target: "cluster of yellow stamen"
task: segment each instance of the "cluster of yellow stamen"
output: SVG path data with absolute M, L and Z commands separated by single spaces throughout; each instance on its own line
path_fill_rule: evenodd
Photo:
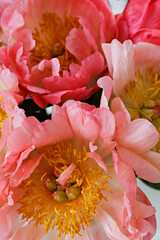
M 34 33 L 33 31 L 32 36 L 36 43 L 34 48 L 31 52 L 30 59 L 30 64 L 29 62 L 30 67 L 37 65 L 40 61 L 45 59 L 49 60 L 55 57 L 59 58 L 60 66 L 60 72 L 61 74 L 63 70 L 69 70 L 69 65 L 73 62 L 78 64 L 78 60 L 67 50 L 65 45 L 66 43 L 66 38 L 71 30 L 71 29 L 76 28 L 81 28 L 81 25 L 80 25 L 77 17 L 67 17 L 66 12 L 62 20 L 56 13 L 47 12 L 42 15 L 42 21 L 43 22 L 39 23 L 39 28 L 35 28 Z
M 132 121 L 133 120 L 139 118 L 145 118 L 152 122 L 153 124 L 157 129 L 160 134 L 160 73 L 153 74 L 152 70 L 148 69 L 145 74 L 142 75 L 139 71 L 135 73 L 135 81 L 130 81 L 130 82 L 125 88 L 121 96 L 121 98 L 123 101 L 131 116 Z M 160 140 L 156 147 L 156 151 L 160 151 Z
M 108 181 L 106 180 L 111 177 L 105 173 L 97 164 L 94 159 L 89 158 L 85 147 L 80 151 L 72 146 L 70 142 L 62 142 L 40 150 L 44 152 L 44 156 L 38 166 L 27 180 L 23 181 L 21 187 L 26 191 L 20 202 L 21 206 L 18 211 L 18 213 L 22 214 L 22 218 L 28 220 L 32 221 L 36 224 L 43 224 L 46 232 L 47 233 L 49 229 L 57 228 L 59 232 L 58 237 L 65 236 L 68 234 L 73 238 L 77 233 L 78 235 L 85 222 L 89 227 L 95 212 L 97 205 L 101 205 L 103 199 L 107 201 L 106 190 L 111 191 L 107 185 Z M 60 174 L 72 164 L 76 164 L 76 167 L 66 184 L 70 184 L 70 190 L 74 192 L 74 198 L 69 198 L 64 201 L 60 201 L 54 198 L 54 194 L 52 194 L 52 189 L 47 188 L 46 183 L 48 184 L 48 179 L 52 178 L 54 172 Z M 77 188 L 80 188 L 78 194 L 73 191 Z M 53 193 L 56 190 L 57 186 L 53 189 Z
M 1 133 L 2 125 L 4 121 L 8 116 L 8 114 L 1 108 L 1 104 L 0 107 L 0 140 L 2 136 L 1 137 Z M 2 99 L 3 98 L 0 98 L 0 103 Z

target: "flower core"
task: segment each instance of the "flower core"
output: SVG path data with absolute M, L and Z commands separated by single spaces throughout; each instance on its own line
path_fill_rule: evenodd
M 146 74 L 142 75 L 139 71 L 135 74 L 135 81 L 130 81 L 130 82 L 125 88 L 121 96 L 121 98 L 130 114 L 132 120 L 139 118 L 145 118 L 152 122 L 152 123 L 157 129 L 160 134 L 160 73 L 153 74 L 152 70 L 147 70 Z M 160 151 L 160 141 L 159 141 L 156 147 L 156 151 Z
M 35 46 L 33 50 L 32 49 L 29 61 L 30 59 L 30 68 L 37 64 L 44 59 L 49 60 L 55 57 L 57 57 L 60 63 L 60 73 L 61 75 L 63 70 L 69 70 L 69 65 L 73 62 L 78 64 L 78 60 L 67 50 L 65 45 L 66 43 L 66 38 L 71 30 L 71 29 L 76 28 L 82 28 L 79 22 L 77 17 L 67 17 L 66 12 L 62 20 L 56 13 L 47 12 L 42 15 L 42 22 L 39 23 L 39 28 L 35 28 L 34 33 L 33 31 L 32 36 L 35 41 Z
M 22 214 L 22 218 L 28 220 L 33 221 L 37 225 L 43 223 L 46 234 L 50 228 L 56 227 L 59 232 L 58 237 L 64 236 L 68 234 L 72 237 L 79 233 L 85 222 L 89 228 L 93 217 L 95 214 L 96 206 L 102 204 L 102 199 L 107 200 L 106 191 L 111 191 L 107 185 L 108 181 L 106 180 L 111 177 L 105 173 L 97 164 L 94 159 L 89 158 L 85 147 L 80 151 L 72 146 L 71 142 L 62 142 L 49 146 L 40 150 L 44 152 L 44 156 L 37 167 L 27 180 L 24 180 L 21 186 L 25 191 L 24 197 L 20 200 L 21 206 L 18 211 L 18 213 Z M 74 166 L 68 177 L 62 176 L 67 179 L 64 185 L 59 184 L 62 174 L 69 170 L 70 166 Z M 57 183 L 50 186 L 47 185 L 51 183 Z M 56 200 L 57 193 L 59 196 Z
M 8 114 L 1 108 L 1 104 L 0 107 L 0 140 L 2 136 L 1 135 L 1 134 L 2 125 L 4 121 L 8 116 Z M 0 102 L 2 99 L 3 98 L 0 98 Z

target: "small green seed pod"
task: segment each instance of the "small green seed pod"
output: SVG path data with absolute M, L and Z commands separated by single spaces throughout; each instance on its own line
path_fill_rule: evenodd
M 55 192 L 54 191 L 53 198 L 54 196 L 54 200 L 56 200 L 58 202 L 64 202 L 68 200 L 67 196 L 65 192 L 65 191 L 60 190 Z
M 76 187 L 74 188 L 70 188 L 66 190 L 67 197 L 71 200 L 73 200 L 77 198 L 80 194 L 81 192 L 81 188 L 80 187 Z
M 46 186 L 49 191 L 53 192 L 57 190 L 57 183 L 52 181 L 49 179 L 47 179 L 45 183 L 46 183 Z

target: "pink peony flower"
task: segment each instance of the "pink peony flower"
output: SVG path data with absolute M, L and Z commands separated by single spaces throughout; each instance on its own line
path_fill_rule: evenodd
M 4 46 L 0 52 L 0 62 L 12 71 L 16 73 L 20 84 L 39 106 L 43 108 L 49 104 L 57 104 L 66 99 L 73 98 L 77 100 L 85 99 L 98 89 L 96 82 L 97 78 L 105 70 L 105 63 L 100 43 L 109 42 L 116 36 L 116 27 L 115 20 L 109 5 L 105 0 L 100 1 L 94 0 L 84 1 L 72 0 L 66 1 L 64 0 L 58 1 L 49 0 L 45 1 L 29 0 L 25 1 L 19 0 L 15 0 L 3 10 L 1 18 L 1 26 L 4 35 L 8 36 L 9 44 L 8 48 Z
M 7 240 L 11 238 L 13 240 L 20 239 L 25 235 L 29 237 L 33 235 L 35 240 L 44 239 L 54 239 L 58 236 L 62 239 L 106 239 L 125 239 L 150 239 L 154 236 L 156 228 L 155 217 L 155 210 L 141 191 L 137 189 L 136 182 L 132 168 L 125 163 L 116 163 L 116 152 L 115 147 L 119 146 L 114 140 L 117 126 L 115 126 L 115 118 L 113 113 L 105 105 L 110 94 L 104 87 L 100 109 L 85 103 L 77 102 L 72 100 L 68 101 L 61 107 L 54 104 L 52 114 L 52 119 L 41 123 L 36 118 L 32 117 L 25 118 L 21 126 L 13 130 L 7 141 L 7 150 L 2 167 L 1 179 L 8 191 L 1 207 L 1 217 L 0 226 L 2 240 Z M 111 152 L 113 152 L 113 158 L 118 178 L 118 180 L 114 171 Z M 149 133 L 156 134 L 155 128 L 151 128 Z M 104 76 L 99 82 L 103 85 Z M 7 177 L 4 184 L 4 176 L 8 176 Z M 116 138 L 118 142 L 118 134 Z
M 122 14 L 118 14 L 116 17 L 118 29 L 118 39 L 122 42 L 128 39 L 131 39 L 133 43 L 144 42 L 148 42 L 156 44 L 160 44 L 160 23 L 159 12 L 160 8 L 159 4 L 159 0 L 141 0 L 143 1 L 135 0 L 130 0 L 127 5 Z
M 159 74 L 160 70 L 160 47 L 149 43 L 139 43 L 136 45 L 132 45 L 131 41 L 125 41 L 123 45 L 116 40 L 112 40 L 114 41 L 110 44 L 104 44 L 103 47 L 109 68 L 110 73 L 113 79 L 113 92 L 115 96 L 119 96 L 122 100 L 129 112 L 132 120 L 140 118 L 145 118 L 151 122 L 157 129 L 160 135 L 160 96 L 159 92 L 160 86 L 160 78 Z M 155 149 L 158 153 L 160 150 L 160 140 Z M 148 141 L 152 146 L 152 138 Z M 139 122 L 143 120 L 135 120 Z

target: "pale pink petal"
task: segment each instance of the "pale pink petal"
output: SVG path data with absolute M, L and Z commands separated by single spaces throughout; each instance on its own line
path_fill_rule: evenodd
M 123 161 L 131 167 L 133 167 L 136 172 L 136 173 L 139 177 L 151 182 L 160 182 L 160 173 L 159 168 L 158 170 L 153 164 L 147 161 L 147 157 L 145 160 L 145 154 L 144 157 L 136 154 L 130 150 L 119 146 L 117 148 L 116 146 L 119 155 L 122 161 Z
M 138 153 L 142 153 L 148 151 L 153 147 L 155 146 L 159 139 L 159 135 L 156 129 L 148 120 L 144 119 L 137 119 L 127 124 L 126 127 L 118 129 L 117 128 L 116 141 L 120 144 L 118 145 L 124 146 Z
M 153 44 L 147 43 L 141 43 L 141 42 L 136 45 L 134 45 L 134 57 L 135 67 L 135 71 L 140 70 L 142 71 L 144 69 L 150 69 L 150 68 L 157 72 L 159 71 L 160 67 L 160 48 L 159 44 L 158 46 Z
M 18 89 L 18 80 L 17 76 L 8 69 L 3 69 L 5 70 L 2 70 L 0 74 L 0 78 L 4 84 L 6 89 L 14 91 L 17 91 Z
M 145 160 L 156 168 L 160 171 L 160 154 L 153 151 L 149 151 L 149 152 L 144 153 L 140 155 L 141 157 L 145 159 Z
M 92 152 L 89 152 L 88 155 L 90 158 L 94 159 L 101 168 L 104 169 L 105 172 L 107 172 L 107 167 L 101 157 L 98 153 L 94 152 L 90 153 Z
M 105 141 L 112 141 L 113 139 L 113 138 L 115 131 L 115 123 L 114 114 L 113 116 L 112 112 L 105 108 L 97 108 L 94 110 L 93 111 L 92 115 L 96 117 L 99 123 L 100 127 L 100 132 L 99 134 L 100 138 L 104 140 Z
M 1 19 L 1 25 L 3 30 L 5 34 L 9 36 L 10 39 L 11 36 L 16 30 L 24 25 L 24 21 L 23 17 L 18 11 L 14 9 L 12 4 L 10 4 L 4 11 L 2 16 Z
M 130 114 L 129 113 L 125 107 L 124 103 L 122 101 L 119 97 L 116 97 L 112 100 L 111 105 L 111 109 L 113 113 L 115 113 L 121 111 L 125 114 L 126 118 L 126 119 L 129 123 L 131 120 Z
M 64 170 L 56 180 L 58 182 L 62 185 L 63 185 L 69 180 L 72 173 L 76 168 L 76 166 L 73 162 L 68 168 Z
M 122 161 L 120 157 L 116 152 L 117 151 L 112 151 L 113 160 L 114 164 L 115 172 L 116 170 L 117 177 L 119 181 L 122 185 L 127 196 L 131 204 L 133 204 L 134 200 L 135 200 L 136 194 L 137 185 L 135 175 L 133 169 L 126 164 L 126 163 Z
M 128 240 L 128 236 L 127 238 L 121 231 L 113 217 L 105 211 L 104 212 L 103 208 L 98 208 L 97 211 L 96 220 L 98 221 L 105 232 L 107 236 L 108 236 L 113 240 Z
M 45 234 L 44 227 L 41 225 L 35 227 L 33 222 L 31 223 L 27 223 L 29 224 L 25 225 L 18 229 L 12 238 L 12 240 L 17 240 L 19 239 L 28 240 L 28 236 L 30 240 L 41 240 L 42 238 Z
M 109 47 L 104 47 L 107 45 L 103 44 L 103 49 L 107 62 L 110 65 L 108 66 L 113 66 L 113 73 L 111 73 L 114 80 L 113 83 L 113 91 L 116 96 L 119 96 L 123 90 L 130 80 L 134 80 L 135 77 L 134 72 L 134 63 L 133 59 L 134 55 L 134 51 L 133 49 L 132 42 L 128 40 L 129 41 L 125 41 L 123 45 L 119 42 L 117 40 L 113 40 L 110 46 L 111 50 L 107 51 Z M 112 58 L 108 57 L 111 52 Z M 108 62 L 111 61 L 112 61 L 112 63 Z
M 102 96 L 101 95 L 101 100 L 100 107 L 104 107 L 108 108 L 108 102 L 110 98 L 112 92 L 113 82 L 111 78 L 107 76 L 105 76 L 100 78 L 99 78 L 97 82 L 98 86 L 103 89 Z

